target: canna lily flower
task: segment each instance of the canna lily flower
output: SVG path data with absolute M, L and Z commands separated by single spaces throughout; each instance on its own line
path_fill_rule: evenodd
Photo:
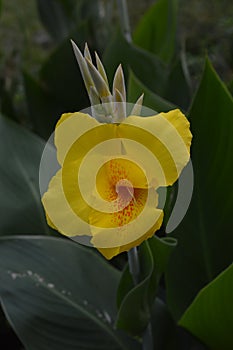
M 80 112 L 63 114 L 57 124 L 55 131 L 55 143 L 57 150 L 57 158 L 61 168 L 51 180 L 47 191 L 41 199 L 45 210 L 48 224 L 63 234 L 79 242 L 84 236 L 88 237 L 90 244 L 97 248 L 107 259 L 141 244 L 145 240 L 153 236 L 156 231 L 160 228 L 163 220 L 163 210 L 158 207 L 158 194 L 156 190 L 162 186 L 170 186 L 177 180 L 182 170 L 189 160 L 191 140 L 192 136 L 189 127 L 189 123 L 185 116 L 178 109 L 148 117 L 137 116 L 142 106 L 141 96 L 127 117 L 127 111 L 125 88 L 122 67 L 117 69 L 113 85 L 113 94 L 110 93 L 108 81 L 102 63 L 96 55 L 97 69 L 93 65 L 87 45 L 83 57 L 77 47 L 73 44 L 76 55 L 92 105 L 92 109 L 90 114 Z

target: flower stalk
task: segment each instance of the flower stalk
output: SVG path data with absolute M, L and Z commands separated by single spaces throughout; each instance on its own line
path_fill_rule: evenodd
M 140 266 L 138 254 L 137 249 L 137 247 L 132 247 L 128 252 L 128 256 L 129 270 L 132 276 L 133 281 L 136 286 L 139 282 L 140 276 Z
M 117 0 L 118 2 L 118 6 L 119 14 L 121 22 L 121 25 L 123 29 L 123 32 L 125 37 L 128 42 L 132 42 L 132 40 L 130 26 L 128 13 L 127 2 L 126 0 Z

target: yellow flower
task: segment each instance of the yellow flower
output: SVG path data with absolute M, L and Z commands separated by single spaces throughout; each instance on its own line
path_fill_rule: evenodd
M 62 115 L 56 127 L 55 134 L 55 144 L 57 148 L 57 157 L 61 168 L 51 180 L 47 191 L 43 196 L 42 200 L 46 213 L 48 224 L 56 229 L 64 235 L 78 241 L 80 236 L 88 236 L 92 245 L 96 248 L 108 259 L 139 244 L 150 237 L 160 228 L 163 218 L 163 210 L 158 207 L 158 195 L 156 191 L 158 187 L 172 185 L 177 179 L 189 159 L 191 140 L 192 136 L 189 127 L 189 122 L 179 109 L 166 113 L 162 113 L 149 117 L 129 116 L 120 123 L 100 123 L 89 115 L 77 112 Z

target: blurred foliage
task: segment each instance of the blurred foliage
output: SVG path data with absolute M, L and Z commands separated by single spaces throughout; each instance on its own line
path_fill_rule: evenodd
M 233 71 L 233 63 L 232 59 L 233 55 L 233 46 L 232 42 L 233 28 L 233 3 L 227 0 L 197 1 L 188 2 L 184 0 L 180 0 L 180 7 L 181 10 L 179 14 L 180 19 L 179 40 L 187 53 L 187 57 L 190 67 L 192 76 L 200 77 L 200 62 L 202 62 L 204 54 L 208 53 L 212 63 L 220 75 L 225 81 L 229 81 L 232 77 Z
M 88 41 L 90 47 L 96 49 L 101 53 L 106 47 L 114 31 L 114 27 L 117 23 L 117 10 L 115 1 L 97 0 L 80 1 L 68 0 L 44 0 L 32 1 L 20 0 L 20 7 L 16 6 L 16 1 L 3 1 L 2 8 L 0 40 L 1 46 L 0 58 L 1 104 L 3 113 L 33 128 L 41 135 L 47 137 L 46 133 L 42 133 L 40 125 L 31 125 L 30 117 L 32 113 L 31 102 L 34 98 L 28 99 L 28 106 L 25 102 L 25 93 L 28 94 L 28 89 L 24 87 L 24 81 L 21 67 L 34 80 L 42 64 L 59 42 L 72 36 L 80 44 L 84 44 L 84 41 Z M 188 72 L 192 78 L 192 86 L 196 86 L 200 73 L 204 55 L 207 51 L 215 68 L 226 81 L 230 81 L 232 77 L 232 58 L 233 6 L 231 2 L 218 0 L 197 2 L 193 0 L 189 1 L 179 0 L 177 46 L 182 65 L 187 66 L 184 72 Z M 146 0 L 135 5 L 133 1 L 128 0 L 131 27 L 136 28 L 134 42 L 145 48 L 146 42 L 136 38 L 141 30 L 142 39 L 146 35 L 142 31 L 143 22 L 148 21 L 148 29 L 150 26 L 147 17 L 151 16 L 153 21 L 153 8 L 138 26 L 138 22 L 142 17 L 142 15 L 154 1 Z M 64 109 L 68 110 L 66 105 L 55 108 L 56 117 L 51 122 L 51 129 L 56 119 Z M 85 38 L 81 39 L 78 27 L 86 27 Z M 42 88 L 44 84 L 43 79 L 36 79 L 37 88 Z M 163 98 L 171 100 L 174 89 Z M 78 108 L 86 106 L 85 98 L 82 104 L 77 100 Z M 166 0 L 164 10 L 173 2 Z M 168 30 L 175 35 L 170 26 L 171 12 L 170 14 Z M 155 18 L 154 25 L 158 28 L 160 21 Z M 50 91 L 40 91 L 50 98 Z M 180 104 L 188 107 L 188 99 Z M 70 106 L 71 110 L 74 105 L 74 101 Z M 171 44 L 175 41 L 171 36 Z M 161 38 L 158 30 L 156 35 Z M 166 46 L 162 49 L 168 52 Z M 152 91 L 157 94 L 160 91 Z M 72 93 L 71 89 L 67 92 Z M 155 3 L 154 8 L 158 5 Z
M 90 348 L 140 349 L 140 336 L 152 313 L 152 326 L 156 341 L 157 350 L 181 350 L 204 349 L 202 342 L 211 349 L 232 349 L 231 323 L 224 318 L 232 307 L 232 268 L 228 267 L 232 260 L 232 241 L 233 223 L 231 213 L 233 192 L 231 186 L 232 162 L 233 104 L 232 96 L 233 86 L 233 40 L 233 4 L 228 1 L 195 1 L 175 0 L 144 1 L 135 5 L 135 1 L 129 0 L 129 11 L 133 34 L 133 42 L 128 42 L 121 30 L 115 0 L 44 0 L 16 2 L 12 0 L 0 2 L 1 15 L 0 88 L 0 132 L 1 139 L 0 158 L 0 206 L 2 217 L 0 224 L 1 254 L 0 274 L 4 282 L 0 288 L 1 300 L 9 323 L 30 350 L 39 350 L 41 341 L 45 349 L 52 349 L 55 341 L 57 348 L 74 349 L 87 343 Z M 96 253 L 66 240 L 44 236 L 57 234 L 48 230 L 41 205 L 38 184 L 39 164 L 45 141 L 51 134 L 57 120 L 63 112 L 73 112 L 89 105 L 85 90 L 69 41 L 71 36 L 82 49 L 85 41 L 103 57 L 110 81 L 118 64 L 122 63 L 126 76 L 130 101 L 135 101 L 144 90 L 146 105 L 158 111 L 179 107 L 189 115 L 194 136 L 192 155 L 195 180 L 194 192 L 190 207 L 183 221 L 172 234 L 178 241 L 177 247 L 163 239 L 155 238 L 139 247 L 142 272 L 140 284 L 135 287 L 124 259 L 115 260 L 115 265 L 124 267 L 122 274 L 98 257 Z M 1 315 L 1 335 L 9 334 L 9 325 Z M 116 330 L 116 326 L 138 336 L 136 340 Z M 168 218 L 173 206 L 169 197 L 165 209 Z M 175 194 L 175 188 L 169 188 L 170 197 Z M 118 311 L 113 300 L 117 294 Z M 164 225 L 159 234 L 165 236 Z M 221 327 L 215 320 L 220 317 Z M 169 342 L 166 334 L 172 335 Z M 154 301 L 156 293 L 160 296 Z
M 176 39 L 177 23 L 178 1 L 172 1 L 168 0 L 166 1 L 160 1 L 156 2 L 142 18 L 134 31 L 133 40 L 135 44 L 157 55 L 162 60 L 168 64 L 173 58 L 176 47 Z M 159 20 L 162 16 L 163 21 Z

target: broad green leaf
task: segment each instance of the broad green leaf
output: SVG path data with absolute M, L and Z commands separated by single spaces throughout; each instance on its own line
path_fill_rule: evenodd
M 157 56 L 146 51 L 129 43 L 122 37 L 121 33 L 118 33 L 106 49 L 104 56 L 104 61 L 106 66 L 109 79 L 111 80 L 117 66 L 121 63 L 123 64 L 124 72 L 128 81 L 128 101 L 133 102 L 144 92 L 145 94 L 145 105 L 158 111 L 166 111 L 179 106 L 180 108 L 187 109 L 190 101 L 190 91 L 184 75 L 180 61 L 178 61 L 170 67 L 165 66 Z
M 174 65 L 171 66 L 164 94 L 164 97 L 169 101 L 170 101 L 186 111 L 187 111 L 190 104 L 191 92 L 184 73 L 182 65 L 180 60 L 177 60 Z
M 174 316 L 179 319 L 200 290 L 211 281 L 232 262 L 233 230 L 232 204 L 233 200 L 232 178 L 233 166 L 232 158 L 233 150 L 233 99 L 229 92 L 219 78 L 208 60 L 207 60 L 202 80 L 194 100 L 190 113 L 191 129 L 194 135 L 192 147 L 192 158 L 194 173 L 194 191 L 190 206 L 184 219 L 174 233 L 179 243 L 171 257 L 167 274 L 167 292 L 168 302 Z
M 1 114 L 2 114 L 13 120 L 18 121 L 15 110 L 14 103 L 13 98 L 14 100 L 13 94 L 14 96 L 13 92 L 6 90 L 6 89 L 4 85 L 6 84 L 2 83 L 1 82 L 2 86 L 0 86 L 0 106 Z
M 134 33 L 133 38 L 134 43 L 142 48 L 151 52 L 157 55 L 165 62 L 170 62 L 174 55 L 176 43 L 177 12 L 178 8 L 178 0 L 157 0 L 145 14 L 142 18 L 137 27 Z
M 154 238 L 149 239 L 149 244 L 153 258 L 155 266 L 154 267 L 159 278 L 160 278 L 162 274 L 166 271 L 167 265 L 170 258 L 170 256 L 174 248 L 176 247 L 177 243 L 176 239 L 168 236 L 163 238 L 159 238 L 156 236 L 152 237 Z
M 176 106 L 170 102 L 164 99 L 158 95 L 154 93 L 144 85 L 141 82 L 135 75 L 131 70 L 130 72 L 128 84 L 128 101 L 132 102 L 132 103 L 136 101 L 139 96 L 143 93 L 144 93 L 143 105 L 152 109 L 157 112 L 165 112 L 176 108 Z
M 232 95 L 233 93 L 233 80 L 229 83 L 228 88 Z
M 180 325 L 184 327 L 201 340 L 212 350 L 218 350 L 220 349 L 229 350 L 233 349 L 233 336 L 232 332 L 233 316 L 232 298 L 233 292 L 233 265 L 231 265 L 214 280 L 200 291 L 195 299 L 186 311 L 179 322 Z
M 42 22 L 45 27 L 50 34 L 55 40 L 59 41 L 66 38 L 69 34 L 74 24 L 74 15 L 77 11 L 76 9 L 77 1 L 73 0 L 63 1 L 65 0 L 37 0 L 37 5 L 39 14 Z M 78 20 L 78 15 L 77 18 Z
M 175 323 L 171 316 L 171 315 L 165 303 L 160 299 L 156 298 L 152 308 L 151 321 L 151 326 L 153 337 L 154 349 L 159 350 L 181 350 L 181 346 L 178 342 L 177 328 Z
M 64 110 L 64 107 L 62 107 L 61 101 L 55 97 L 50 93 L 46 91 L 42 84 L 41 84 L 27 72 L 24 72 L 23 79 L 24 77 L 24 87 L 26 95 L 26 100 L 28 107 L 29 113 L 29 117 L 31 121 L 34 131 L 40 136 L 46 139 L 48 139 L 54 130 L 56 122 Z
M 28 73 L 24 71 L 24 85 L 30 117 L 34 130 L 41 136 L 47 139 L 53 131 L 57 120 L 59 119 L 62 113 L 79 111 L 80 110 L 88 105 L 88 99 L 83 81 L 77 65 L 70 41 L 67 39 L 62 42 L 48 58 L 42 66 L 38 78 L 34 78 Z M 82 41 L 86 31 L 84 23 L 78 26 L 79 30 L 79 40 Z M 75 31 L 74 36 L 78 34 Z
M 176 244 L 175 240 L 168 241 L 165 239 L 160 239 L 155 236 L 142 244 L 139 251 L 140 269 L 140 281 L 138 285 L 134 286 L 131 274 L 130 275 L 128 264 L 126 267 L 122 275 L 118 290 L 118 294 L 117 298 L 119 310 L 116 325 L 118 328 L 123 329 L 132 334 L 138 335 L 144 331 L 151 317 L 151 309 L 154 302 L 159 281 L 164 271 L 165 271 L 170 254 Z
M 31 350 L 98 349 L 119 349 L 132 350 L 140 348 L 137 342 L 115 330 L 113 326 L 116 315 L 116 309 L 115 302 L 117 286 L 119 281 L 119 272 L 112 267 L 95 253 L 69 240 L 59 239 L 40 236 L 2 237 L 0 241 L 0 251 L 1 259 L 0 274 L 1 278 L 0 293 L 3 308 L 10 323 L 26 348 Z
M 55 98 L 56 101 L 59 101 L 62 112 L 72 112 L 80 110 L 88 105 L 88 100 L 86 92 L 78 66 L 69 40 L 64 40 L 49 57 L 42 67 L 40 73 L 40 81 L 47 90 L 49 95 Z M 84 35 L 85 30 L 85 26 L 80 26 L 80 36 L 82 41 L 82 35 Z
M 129 74 L 129 69 L 131 69 L 138 78 L 145 86 L 158 94 L 162 94 L 165 88 L 165 85 L 168 73 L 165 65 L 161 62 L 159 58 L 152 54 L 126 41 L 121 32 L 117 30 L 117 32 L 105 51 L 103 59 L 106 66 L 107 74 L 110 81 L 113 79 L 114 73 L 117 67 L 121 63 L 123 66 L 124 72 L 127 79 Z
M 3 117 L 0 117 L 0 194 L 0 210 L 1 214 L 0 227 L 0 234 L 29 233 L 34 234 L 40 232 L 49 233 L 49 229 L 46 223 L 44 212 L 41 203 L 39 191 L 39 167 L 41 155 L 45 144 L 41 139 L 17 124 Z
M 117 328 L 126 330 L 128 332 L 135 335 L 142 334 L 146 327 L 149 321 L 150 317 L 150 309 L 152 306 L 154 300 L 148 300 L 148 292 L 150 284 L 150 279 L 154 284 L 157 288 L 157 280 L 155 275 L 153 258 L 148 242 L 144 242 L 140 247 L 140 262 L 141 274 L 142 276 L 139 284 L 135 286 L 134 285 L 131 274 L 130 273 L 128 263 L 123 272 L 121 280 L 119 285 L 117 298 L 119 311 L 116 324 Z
M 2 309 L 1 307 L 0 309 L 0 333 L 1 345 L 5 347 L 6 345 L 6 349 L 22 349 L 22 345 L 21 343 L 7 321 Z

